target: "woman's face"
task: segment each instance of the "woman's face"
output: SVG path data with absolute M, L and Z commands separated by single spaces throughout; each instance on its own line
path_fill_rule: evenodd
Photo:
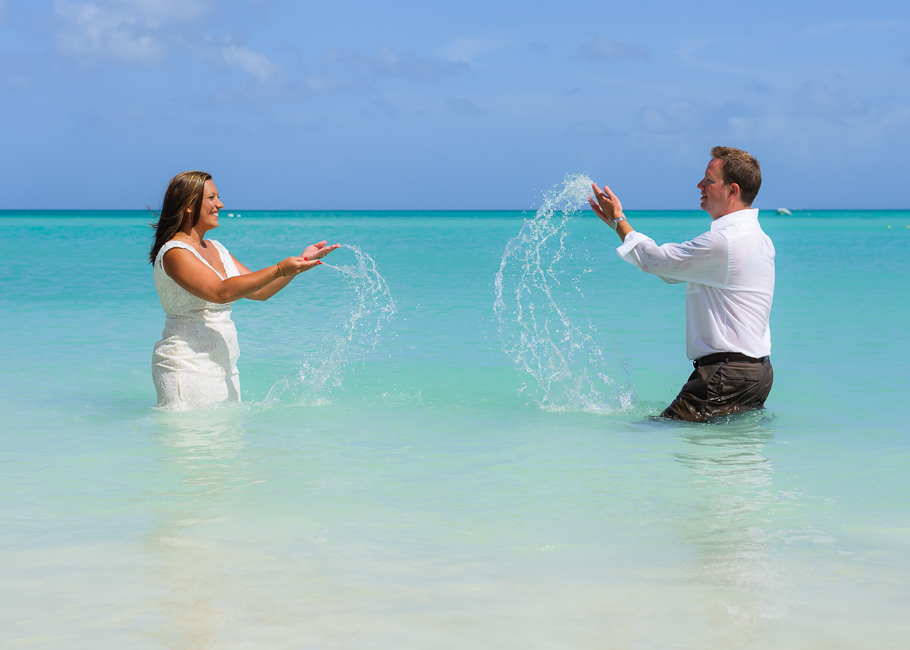
M 196 228 L 204 232 L 218 227 L 218 212 L 224 206 L 220 199 L 216 186 L 212 180 L 209 179 L 205 181 L 203 192 L 203 199 L 198 222 Z

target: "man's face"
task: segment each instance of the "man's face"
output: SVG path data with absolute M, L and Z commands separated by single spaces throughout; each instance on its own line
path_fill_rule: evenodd
M 722 172 L 722 161 L 716 158 L 711 160 L 706 169 L 704 178 L 696 185 L 701 191 L 701 200 L 700 207 L 711 215 L 714 220 L 729 213 L 730 186 L 724 184 Z

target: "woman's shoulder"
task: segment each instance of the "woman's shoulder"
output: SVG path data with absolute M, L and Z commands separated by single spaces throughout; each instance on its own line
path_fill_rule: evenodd
M 156 257 L 156 266 L 161 264 L 164 256 L 167 252 L 176 248 L 181 248 L 193 252 L 193 248 L 185 242 L 174 239 L 171 239 L 163 244 L 159 250 Z

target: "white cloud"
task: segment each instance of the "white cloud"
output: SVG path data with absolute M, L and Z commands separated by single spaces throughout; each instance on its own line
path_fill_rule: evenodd
M 211 8 L 212 2 L 204 0 L 113 0 L 109 3 L 122 9 L 128 13 L 140 16 L 150 24 L 156 26 L 169 22 L 183 22 L 195 20 L 207 14 Z
M 585 139 L 592 138 L 600 138 L 606 135 L 608 131 L 601 121 L 597 120 L 586 120 L 571 123 L 566 130 L 566 134 L 576 137 L 580 137 Z
M 467 99 L 461 98 L 453 98 L 446 101 L 446 106 L 449 113 L 464 115 L 482 115 L 488 113 L 473 102 Z
M 244 46 L 226 45 L 221 50 L 224 61 L 228 66 L 242 71 L 264 82 L 277 77 L 282 70 L 280 65 L 274 63 L 265 56 Z
M 860 19 L 854 20 L 807 25 L 803 30 L 804 36 L 810 38 L 828 39 L 841 36 L 855 37 L 858 32 L 880 32 L 884 31 L 893 32 L 900 29 L 899 21 L 874 19 Z
M 818 117 L 830 119 L 835 121 L 864 115 L 868 112 L 868 108 L 863 100 L 854 93 L 845 89 L 831 90 L 824 83 L 813 81 L 802 84 L 793 97 L 795 110 L 798 116 Z
M 94 3 L 72 3 L 59 0 L 55 2 L 55 12 L 67 25 L 58 36 L 58 43 L 63 50 L 72 54 L 110 57 L 121 61 L 146 63 L 159 59 L 163 53 L 161 47 L 149 33 L 142 33 L 144 26 L 140 17 L 102 7 Z
M 381 117 L 394 120 L 398 117 L 398 108 L 382 95 L 374 95 L 369 101 L 360 111 L 361 115 L 366 118 L 370 118 Z
M 439 53 L 445 59 L 456 62 L 470 63 L 476 58 L 500 47 L 502 43 L 492 39 L 481 37 L 462 37 L 455 40 Z
M 740 129 L 743 120 L 751 120 L 760 116 L 760 112 L 752 106 L 736 102 L 728 102 L 720 104 L 680 99 L 668 102 L 665 106 L 659 108 L 653 107 L 647 108 L 639 113 L 638 118 L 643 127 L 651 133 L 673 134 L 696 133 L 715 133 L 728 131 L 734 123 Z
M 174 23 L 182 25 L 200 18 L 208 12 L 211 4 L 210 0 L 97 0 L 86 2 L 74 2 L 67 0 L 54 0 L 54 11 L 63 24 L 58 34 L 58 44 L 63 51 L 81 57 L 109 58 L 126 63 L 148 63 L 158 61 L 165 55 L 166 48 L 164 41 L 173 30 L 164 31 L 168 25 Z
M 577 52 L 577 57 L 596 62 L 609 62 L 624 59 L 630 59 L 651 60 L 649 55 L 643 46 L 621 43 L 607 37 L 596 37 L 580 47 Z
M 428 59 L 414 55 L 397 53 L 384 44 L 376 53 L 369 53 L 351 50 L 333 49 L 327 55 L 325 60 L 328 64 L 342 68 L 355 75 L 366 73 L 370 75 L 424 80 L 441 78 L 458 74 L 469 67 L 464 63 Z
M 361 84 L 356 83 L 348 79 L 329 77 L 314 77 L 305 78 L 304 84 L 307 89 L 313 93 L 318 94 L 329 94 L 347 92 L 353 92 L 362 90 Z

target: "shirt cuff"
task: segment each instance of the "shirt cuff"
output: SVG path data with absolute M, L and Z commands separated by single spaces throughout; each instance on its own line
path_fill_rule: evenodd
M 621 245 L 616 249 L 619 256 L 624 260 L 631 263 L 635 263 L 628 257 L 632 249 L 641 242 L 651 240 L 651 238 L 637 231 L 632 231 L 626 235 Z

